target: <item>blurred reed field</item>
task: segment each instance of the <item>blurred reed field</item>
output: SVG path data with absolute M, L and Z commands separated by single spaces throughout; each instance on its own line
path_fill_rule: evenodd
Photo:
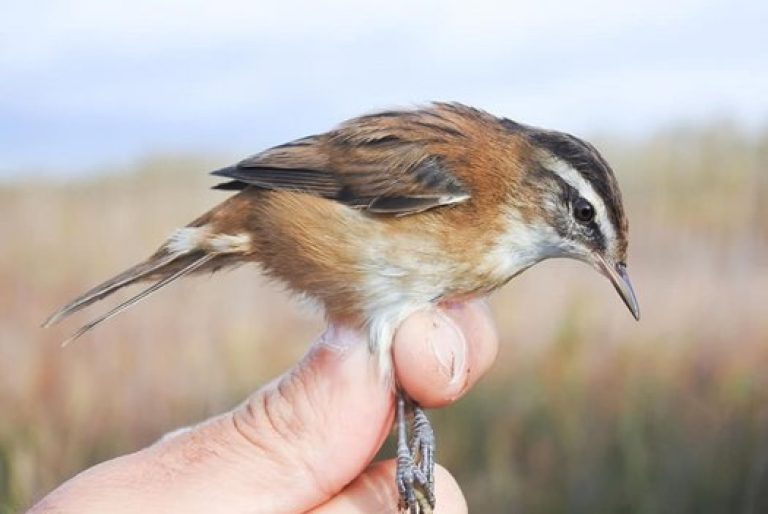
M 768 513 L 768 131 L 745 132 L 724 122 L 702 127 L 677 127 L 638 141 L 597 140 L 623 187 L 631 224 L 630 269 L 644 314 L 640 324 L 633 321 L 607 281 L 581 263 L 553 260 L 534 267 L 492 297 L 502 341 L 501 353 L 490 375 L 459 404 L 432 414 L 438 434 L 439 461 L 454 473 L 467 495 L 471 512 L 560 513 Z M 61 350 L 59 343 L 94 311 L 49 330 L 38 326 L 49 313 L 76 294 L 134 263 L 156 248 L 168 234 L 226 196 L 207 188 L 217 182 L 205 172 L 235 160 L 240 155 L 221 158 L 179 157 L 151 158 L 124 172 L 77 182 L 55 183 L 33 178 L 0 188 L 0 512 L 16 512 L 86 466 L 151 443 L 166 432 L 232 407 L 258 386 L 291 365 L 322 326 L 321 320 L 250 268 L 182 281 Z

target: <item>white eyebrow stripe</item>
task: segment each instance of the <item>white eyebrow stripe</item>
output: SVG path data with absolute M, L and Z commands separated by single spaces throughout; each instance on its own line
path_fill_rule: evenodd
M 557 174 L 562 179 L 579 192 L 579 194 L 591 203 L 595 209 L 597 223 L 602 233 L 611 252 L 615 251 L 616 234 L 615 229 L 608 216 L 606 207 L 604 201 L 596 192 L 591 183 L 584 178 L 579 172 L 566 162 L 550 154 L 550 159 L 548 164 L 548 168 Z

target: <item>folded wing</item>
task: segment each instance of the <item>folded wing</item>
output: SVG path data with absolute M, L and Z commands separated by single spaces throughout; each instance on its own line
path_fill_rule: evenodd
M 215 187 L 219 189 L 241 189 L 250 186 L 276 190 L 288 190 L 310 194 L 337 201 L 346 205 L 379 214 L 405 215 L 464 201 L 470 197 L 470 192 L 453 174 L 439 151 L 440 146 L 462 136 L 459 132 L 446 126 L 445 121 L 435 110 L 387 112 L 353 119 L 332 132 L 304 138 L 272 148 L 248 158 L 233 166 L 218 170 L 212 173 L 232 180 Z

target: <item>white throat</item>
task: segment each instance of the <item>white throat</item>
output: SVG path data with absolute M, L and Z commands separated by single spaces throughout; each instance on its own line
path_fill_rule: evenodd
M 571 244 L 561 238 L 554 229 L 543 221 L 535 222 L 525 222 L 518 211 L 510 207 L 505 215 L 506 228 L 496 241 L 492 250 L 487 254 L 484 264 L 491 275 L 501 283 L 509 279 L 544 259 L 555 257 L 562 257 L 570 255 L 575 249 Z

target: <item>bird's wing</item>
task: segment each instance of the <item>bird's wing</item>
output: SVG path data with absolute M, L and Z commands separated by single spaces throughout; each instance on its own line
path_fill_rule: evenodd
M 351 120 L 332 132 L 305 138 L 272 148 L 248 158 L 233 166 L 212 173 L 232 180 L 216 187 L 222 189 L 242 189 L 248 186 L 302 192 L 334 200 L 349 206 L 366 210 L 373 213 L 402 215 L 414 213 L 440 206 L 462 202 L 470 198 L 470 192 L 450 170 L 439 150 L 453 138 L 461 137 L 460 133 L 432 111 L 398 111 L 365 116 Z

